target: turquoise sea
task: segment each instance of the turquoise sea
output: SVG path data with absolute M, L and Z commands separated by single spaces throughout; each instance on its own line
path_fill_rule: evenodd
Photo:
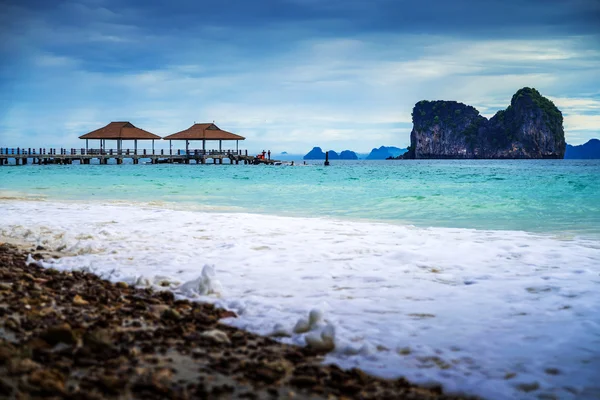
M 185 207 L 281 215 L 376 220 L 424 226 L 561 233 L 568 235 L 598 236 L 600 232 L 600 160 L 526 160 L 512 161 L 468 160 L 433 160 L 429 161 L 335 161 L 331 167 L 324 167 L 321 162 L 313 162 L 307 166 L 176 165 L 112 165 L 28 166 L 0 168 L 0 188 L 5 191 L 58 200 L 91 200 L 163 202 Z
M 60 252 L 62 258 L 41 263 L 42 267 L 93 272 L 105 279 L 174 292 L 178 297 L 213 302 L 238 314 L 224 322 L 260 334 L 284 333 L 283 341 L 303 346 L 327 345 L 330 350 L 325 360 L 346 368 L 357 367 L 384 377 L 404 376 L 411 381 L 440 384 L 451 393 L 467 393 L 491 399 L 598 399 L 600 359 L 600 161 L 544 160 L 519 161 L 437 160 L 433 161 L 335 161 L 327 168 L 320 162 L 291 166 L 197 165 L 69 165 L 0 167 L 0 241 L 12 240 Z M 311 315 L 318 320 L 308 333 L 293 329 Z

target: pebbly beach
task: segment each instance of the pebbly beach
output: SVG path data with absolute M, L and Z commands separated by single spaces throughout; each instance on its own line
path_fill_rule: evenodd
M 11 399 L 42 398 L 97 399 L 107 398 L 134 399 L 276 398 L 451 399 L 456 397 L 444 395 L 440 387 L 419 387 L 403 379 L 388 380 L 374 377 L 357 369 L 343 370 L 335 365 L 322 365 L 323 355 L 311 349 L 285 344 L 220 323 L 223 318 L 236 318 L 235 313 L 204 303 L 185 300 L 176 300 L 172 292 L 135 288 L 122 282 L 112 283 L 85 272 L 63 272 L 39 266 L 38 261 L 58 256 L 42 247 L 28 248 L 2 242 L 0 251 L 0 397 Z

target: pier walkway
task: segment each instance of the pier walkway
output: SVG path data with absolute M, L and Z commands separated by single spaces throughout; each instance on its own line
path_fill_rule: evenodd
M 77 149 L 73 148 L 69 149 L 62 148 L 58 149 L 10 148 L 0 148 L 0 165 L 10 165 L 9 160 L 14 160 L 14 165 L 25 165 L 29 163 L 41 165 L 56 164 L 66 165 L 71 164 L 90 164 L 92 160 L 98 160 L 99 164 L 104 165 L 109 164 L 109 160 L 114 159 L 116 164 L 122 164 L 124 159 L 131 159 L 133 164 L 139 164 L 140 160 L 148 161 L 152 164 L 172 163 L 191 164 L 207 164 L 211 159 L 213 164 L 223 164 L 223 160 L 229 160 L 229 164 L 264 164 L 271 165 L 281 162 L 277 160 L 265 159 L 249 155 L 247 151 L 237 150 L 227 150 L 223 151 L 213 150 L 179 150 L 174 153 L 163 149 L 159 151 L 142 149 Z

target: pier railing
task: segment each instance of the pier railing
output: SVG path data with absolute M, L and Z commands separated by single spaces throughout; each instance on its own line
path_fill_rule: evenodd
M 50 156 L 54 155 L 75 156 L 79 155 L 84 156 L 176 156 L 199 157 L 210 155 L 218 155 L 227 156 L 247 154 L 247 150 L 207 150 L 201 149 L 187 150 L 159 149 L 107 149 L 101 148 L 97 149 L 73 148 L 19 148 L 14 148 L 0 147 L 0 155 L 31 156 Z

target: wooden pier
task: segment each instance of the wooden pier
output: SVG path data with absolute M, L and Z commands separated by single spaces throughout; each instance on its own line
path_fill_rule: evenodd
M 164 149 L 159 151 L 152 150 L 128 149 L 63 149 L 0 148 L 0 165 L 27 165 L 29 163 L 39 165 L 57 164 L 61 165 L 80 164 L 91 164 L 92 160 L 98 160 L 99 165 L 116 164 L 122 164 L 125 159 L 131 159 L 133 164 L 139 164 L 140 160 L 152 164 L 174 163 L 185 164 L 223 164 L 223 160 L 228 160 L 228 164 L 261 164 L 272 165 L 281 161 L 249 155 L 247 151 L 235 150 L 218 151 L 214 150 L 195 150 L 177 151 L 175 155 L 168 151 L 166 155 Z M 11 164 L 9 160 L 14 160 L 14 164 Z M 108 162 L 115 159 L 115 162 Z

